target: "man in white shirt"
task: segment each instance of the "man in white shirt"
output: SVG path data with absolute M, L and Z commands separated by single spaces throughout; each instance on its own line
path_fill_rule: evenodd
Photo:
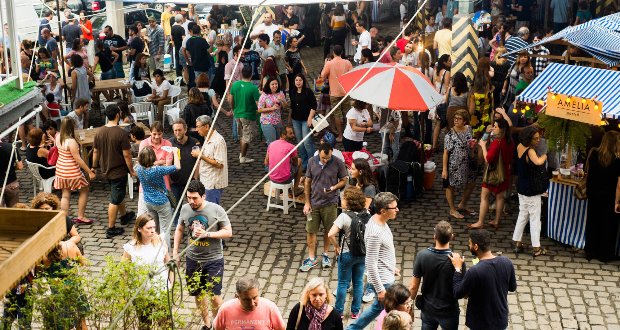
M 273 24 L 273 19 L 271 13 L 265 13 L 263 17 L 263 23 L 257 24 L 249 36 L 252 40 L 256 39 L 259 35 L 263 33 L 268 35 L 271 41 L 273 38 L 273 32 L 280 29 L 277 24 Z
M 221 201 L 222 192 L 228 185 L 227 147 L 224 138 L 213 128 L 209 136 L 207 135 L 212 124 L 212 120 L 209 116 L 203 115 L 196 119 L 196 128 L 199 134 L 205 138 L 205 143 L 204 151 L 201 153 L 200 149 L 196 150 L 192 150 L 192 156 L 196 158 L 200 156 L 200 163 L 199 167 L 200 181 L 205 185 L 206 191 L 206 200 L 219 205 Z
M 75 125 L 75 129 L 78 130 L 84 129 L 87 125 L 87 116 L 89 105 L 89 101 L 85 99 L 77 99 L 74 104 L 74 111 L 71 112 L 66 116 L 74 120 Z
M 371 41 L 371 37 L 370 33 L 366 30 L 365 26 L 365 22 L 362 20 L 358 20 L 355 25 L 356 29 L 359 34 L 359 41 L 352 41 L 352 45 L 357 46 L 357 49 L 354 57 L 354 61 L 359 64 L 361 59 L 361 55 L 362 49 L 370 48 Z

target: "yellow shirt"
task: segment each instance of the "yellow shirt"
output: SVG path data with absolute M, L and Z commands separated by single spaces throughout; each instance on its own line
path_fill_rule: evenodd
M 438 50 L 438 58 L 445 54 L 451 55 L 452 51 L 452 44 L 451 46 L 452 38 L 452 31 L 447 29 L 441 29 L 435 33 L 434 41 L 437 42 Z
M 170 21 L 171 19 L 174 15 L 171 13 L 165 11 L 165 12 L 162 13 L 161 18 L 161 24 L 163 28 L 165 37 L 166 36 L 170 36 L 171 34 L 171 28 Z

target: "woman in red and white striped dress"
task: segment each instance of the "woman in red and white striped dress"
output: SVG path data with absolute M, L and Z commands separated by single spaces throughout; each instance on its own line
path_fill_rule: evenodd
M 91 180 L 95 178 L 95 174 L 82 159 L 80 155 L 80 148 L 75 136 L 75 123 L 70 117 L 64 117 L 61 123 L 60 133 L 56 138 L 56 145 L 58 149 L 59 156 L 56 164 L 56 177 L 54 183 L 54 189 L 62 189 L 61 208 L 69 215 L 69 205 L 72 190 L 79 190 L 78 209 L 77 217 L 73 218 L 73 223 L 84 223 L 88 224 L 94 221 L 85 217 L 85 210 L 89 192 L 89 183 L 80 169 L 81 168 L 88 174 Z

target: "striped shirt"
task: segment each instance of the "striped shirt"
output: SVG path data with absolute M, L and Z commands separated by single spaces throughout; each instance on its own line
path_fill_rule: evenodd
M 509 53 L 516 50 L 521 49 L 527 46 L 528 42 L 524 40 L 520 37 L 516 35 L 515 35 L 511 37 L 505 42 L 505 47 L 508 53 Z M 510 64 L 512 65 L 516 62 L 517 54 L 517 53 L 505 56 Z
M 366 248 L 365 265 L 366 265 L 368 281 L 372 284 L 377 293 L 381 292 L 385 290 L 384 284 L 391 284 L 395 281 L 396 259 L 392 232 L 387 224 L 383 225 L 378 224 L 373 216 L 367 224 L 364 235 Z
M 201 160 L 199 169 L 200 177 L 200 181 L 202 182 L 206 189 L 222 189 L 228 187 L 227 147 L 226 142 L 222 136 L 217 131 L 213 131 L 212 135 L 209 139 L 205 141 L 206 145 L 204 148 L 203 155 L 214 160 L 223 165 L 223 168 L 217 168 L 203 160 Z

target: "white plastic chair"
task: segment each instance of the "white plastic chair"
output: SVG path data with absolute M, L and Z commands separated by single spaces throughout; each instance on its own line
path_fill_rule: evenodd
M 174 86 L 176 86 L 180 87 L 181 85 L 182 80 L 183 82 L 183 77 L 181 76 L 174 78 Z
M 291 203 L 295 209 L 296 207 L 294 189 L 294 180 L 287 184 L 280 184 L 269 181 L 269 192 L 267 204 L 267 211 L 269 211 L 270 207 L 282 209 L 284 212 L 284 214 L 288 214 L 288 211 Z M 279 204 L 280 196 L 280 189 L 282 192 L 282 205 Z M 273 205 L 271 202 L 272 197 L 275 193 L 275 202 Z M 289 189 L 293 195 L 292 201 L 289 197 Z
M 130 173 L 128 173 L 128 190 L 130 199 L 132 199 L 133 201 L 134 195 L 134 184 L 137 184 L 137 178 L 133 177 L 132 177 Z M 132 158 L 132 166 L 135 166 L 136 162 L 137 164 L 137 160 L 136 158 Z
M 133 89 L 134 88 L 130 88 L 131 98 L 130 102 L 134 103 L 143 102 L 150 94 L 143 96 L 135 96 Z M 153 87 L 152 84 L 148 81 L 146 80 L 142 80 L 144 81 L 139 81 L 134 83 L 140 83 L 146 84 L 150 86 L 152 91 Z
M 142 120 L 148 120 L 149 124 L 149 128 L 153 124 L 154 120 L 153 116 L 154 116 L 153 112 L 151 111 L 152 107 L 152 103 L 148 102 L 136 102 L 138 103 L 133 103 L 129 105 L 130 109 L 134 108 L 134 112 L 132 112 L 132 116 L 133 116 L 135 121 Z
M 168 105 L 164 105 L 164 118 L 167 118 L 170 125 L 171 126 L 173 125 L 174 121 L 178 119 L 180 117 L 180 113 L 185 107 L 188 103 L 188 98 L 184 98 L 180 99 L 176 102 L 172 104 Z M 165 119 L 163 123 L 161 123 L 165 126 Z
M 32 176 L 33 184 L 34 196 L 36 196 L 38 190 L 42 190 L 47 193 L 51 193 L 53 189 L 53 183 L 56 176 L 53 176 L 47 179 L 43 179 L 40 174 L 39 169 L 43 169 L 48 170 L 55 169 L 55 166 L 46 167 L 36 163 L 28 162 L 26 159 L 26 163 Z
M 168 92 L 168 97 L 172 98 L 171 99 L 171 103 L 175 103 L 180 95 L 182 91 L 180 86 L 172 85 Z

